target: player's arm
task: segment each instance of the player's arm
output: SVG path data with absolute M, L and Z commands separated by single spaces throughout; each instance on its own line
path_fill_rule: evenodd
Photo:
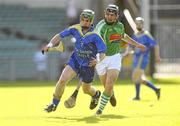
M 151 46 L 154 46 L 155 55 L 155 59 L 156 63 L 160 63 L 161 58 L 160 57 L 159 51 L 159 47 L 158 43 L 154 40 L 153 36 L 147 31 L 145 31 L 146 36 L 147 34 L 148 40 L 151 44 Z
M 138 48 L 139 48 L 143 51 L 147 50 L 145 49 L 147 48 L 143 45 L 137 42 L 130 37 L 126 34 L 125 33 L 124 38 L 122 38 L 123 41 L 128 43 L 129 44 L 133 45 Z
M 42 48 L 42 52 L 45 51 L 43 52 L 47 52 L 50 47 L 51 49 L 54 45 L 58 45 L 60 43 L 61 39 L 59 35 L 60 34 L 56 34 L 45 47 Z
M 160 59 L 159 46 L 158 44 L 154 47 L 155 55 L 155 61 L 158 63 L 160 63 L 161 57 Z
M 98 50 L 98 52 L 96 56 L 96 60 L 94 57 L 90 62 L 89 65 L 90 67 L 94 66 L 98 63 L 102 61 L 105 57 L 106 56 L 105 53 L 107 48 L 102 38 L 100 37 L 102 36 L 97 35 L 95 38 L 95 44 Z
M 66 29 L 65 29 L 61 32 L 60 33 L 55 35 L 46 46 L 42 49 L 42 54 L 43 52 L 52 51 L 58 51 L 63 52 L 64 50 L 64 46 L 62 42 L 61 43 L 61 38 L 68 37 L 66 36 L 72 35 L 72 28 L 68 28 Z M 59 45 L 57 47 L 53 47 L 56 45 Z

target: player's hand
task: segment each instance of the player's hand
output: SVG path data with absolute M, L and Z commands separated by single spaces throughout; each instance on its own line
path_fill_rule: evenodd
M 140 44 L 136 47 L 140 48 L 143 52 L 145 52 L 147 48 L 145 48 L 147 47 L 141 44 Z
M 92 59 L 89 63 L 89 67 L 93 67 L 96 66 L 97 62 L 97 59 L 93 58 Z
M 48 52 L 49 47 L 45 46 L 41 49 L 42 54 L 45 54 L 43 53 Z

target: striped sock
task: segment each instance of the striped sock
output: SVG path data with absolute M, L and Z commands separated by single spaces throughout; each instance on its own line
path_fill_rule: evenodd
M 110 99 L 110 96 L 109 96 L 104 93 L 103 93 L 101 97 L 100 106 L 99 105 L 99 110 L 103 111 L 104 108 Z

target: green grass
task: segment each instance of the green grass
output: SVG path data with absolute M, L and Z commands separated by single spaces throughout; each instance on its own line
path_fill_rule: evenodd
M 134 88 L 133 84 L 130 84 L 130 81 L 122 81 L 122 83 L 116 83 L 115 88 L 115 94 L 118 102 L 116 107 L 112 107 L 109 103 L 106 107 L 101 117 L 95 117 L 94 114 L 97 109 L 93 110 L 89 110 L 90 97 L 83 94 L 82 90 L 80 90 L 77 100 L 76 106 L 72 109 L 66 109 L 63 104 L 64 100 L 68 98 L 74 89 L 75 88 L 74 83 L 72 86 L 68 85 L 66 89 L 61 102 L 56 112 L 51 113 L 47 113 L 43 111 L 44 106 L 51 102 L 52 94 L 54 90 L 54 86 L 55 82 L 48 82 L 26 81 L 11 82 L 1 81 L 0 84 L 0 97 L 1 101 L 0 106 L 0 126 L 53 126 L 84 126 L 88 125 L 95 126 L 133 126 L 137 125 L 144 126 L 179 126 L 180 124 L 180 84 L 177 83 L 175 84 L 170 81 L 167 83 L 163 80 L 157 82 L 162 87 L 162 95 L 161 99 L 157 102 L 155 93 L 150 89 L 143 85 L 141 88 L 141 101 L 133 101 L 129 100 L 134 96 Z M 102 85 L 96 84 L 96 88 L 103 91 Z

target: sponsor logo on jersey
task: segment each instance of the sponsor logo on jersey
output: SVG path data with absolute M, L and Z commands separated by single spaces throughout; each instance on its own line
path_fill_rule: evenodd
M 122 37 L 122 35 L 118 34 L 111 34 L 109 37 L 110 42 L 115 42 L 119 41 Z

